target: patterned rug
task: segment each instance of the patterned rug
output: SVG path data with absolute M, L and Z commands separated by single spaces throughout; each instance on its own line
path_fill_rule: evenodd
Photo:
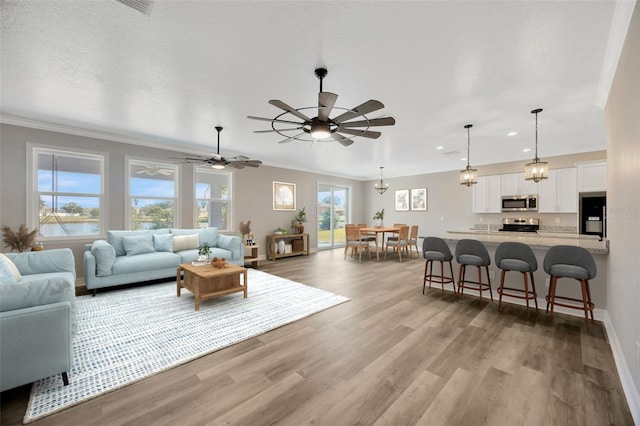
M 248 275 L 249 288 L 247 300 L 239 293 L 202 302 L 200 311 L 194 312 L 194 296 L 187 290 L 182 289 L 182 297 L 176 298 L 176 281 L 159 284 L 100 293 L 96 297 L 82 296 L 77 298 L 79 326 L 73 343 L 74 351 L 73 367 L 69 373 L 70 385 L 64 386 L 59 375 L 34 383 L 24 420 L 27 423 L 112 391 L 220 349 L 261 334 L 349 300 L 344 297 L 249 268 Z

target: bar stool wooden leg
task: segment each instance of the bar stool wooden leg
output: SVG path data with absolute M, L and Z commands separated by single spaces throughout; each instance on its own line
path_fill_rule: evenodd
M 480 306 L 482 306 L 482 274 L 481 267 L 479 266 L 477 266 L 478 280 L 478 288 L 480 296 Z
M 460 265 L 459 271 L 458 286 L 458 292 L 460 297 L 463 293 L 464 288 L 462 285 L 462 281 L 465 275 L 466 269 L 465 265 Z
M 593 314 L 594 305 L 591 300 L 590 287 L 589 282 L 588 280 L 584 280 L 586 281 L 586 288 L 589 306 L 590 308 L 590 312 L 591 320 L 593 323 L 594 319 Z
M 501 312 L 501 304 L 503 293 L 505 276 L 506 272 L 503 268 L 501 271 L 500 285 L 498 289 L 499 296 L 499 300 L 498 311 Z
M 459 296 L 457 292 L 455 290 L 454 274 L 453 270 L 452 263 L 450 260 L 449 263 L 450 268 L 452 285 L 454 286 L 454 293 L 457 301 L 459 300 Z
M 579 280 L 581 285 L 582 294 L 583 300 L 583 306 L 585 321 L 585 323 L 587 331 L 589 330 L 588 322 L 589 316 L 588 310 L 589 311 L 587 292 L 586 287 L 585 280 Z
M 485 266 L 485 270 L 486 270 L 488 286 L 491 300 L 492 304 L 494 302 L 492 292 L 490 275 L 489 274 L 489 270 L 488 266 Z
M 529 296 L 528 283 L 527 274 L 524 272 L 522 272 L 524 283 L 525 296 L 526 306 L 527 316 L 528 320 L 530 318 L 529 301 Z
M 534 297 L 534 301 L 536 309 L 537 313 L 538 312 L 537 293 L 535 286 L 535 284 L 533 272 L 530 272 L 530 277 L 533 293 Z

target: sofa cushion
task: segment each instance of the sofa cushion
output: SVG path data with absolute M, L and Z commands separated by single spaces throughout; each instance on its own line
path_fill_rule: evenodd
M 208 227 L 210 228 L 192 229 L 171 229 L 171 233 L 175 235 L 187 235 L 198 234 L 199 238 L 199 245 L 206 243 L 211 247 L 215 247 L 218 246 L 218 229 L 215 227 Z
M 173 251 L 176 252 L 192 249 L 198 248 L 200 244 L 198 234 L 191 235 L 182 235 L 174 236 L 173 241 Z
M 180 256 L 176 254 L 167 252 L 156 252 L 152 253 L 148 253 L 135 256 L 118 256 L 112 268 L 112 270 L 114 275 L 133 273 L 147 271 L 158 270 L 173 267 L 177 267 L 181 262 Z
M 127 236 L 123 236 L 122 239 L 125 250 L 127 256 L 131 256 L 155 252 L 152 235 L 149 233 L 143 235 Z
M 153 240 L 155 251 L 160 252 L 173 252 L 173 239 L 174 235 L 170 234 L 153 234 Z
M 169 234 L 170 230 L 167 228 L 163 229 L 159 229 L 151 231 L 145 230 L 132 231 L 116 230 L 111 230 L 107 232 L 107 241 L 114 247 L 117 256 L 125 256 L 126 253 L 122 239 L 123 236 L 131 236 L 149 234 Z
M 0 283 L 19 282 L 21 279 L 21 275 L 18 269 L 14 263 L 7 257 L 4 254 L 0 253 Z
M 189 263 L 198 259 L 198 249 L 192 249 L 190 250 L 185 250 L 175 253 L 181 256 L 181 263 Z M 213 247 L 209 256 L 212 260 L 214 257 L 225 258 L 228 262 L 232 257 L 232 252 L 229 250 Z
M 115 248 L 105 240 L 97 240 L 92 243 L 91 248 L 91 252 L 94 256 L 96 260 L 96 276 L 107 276 L 111 275 L 113 263 L 115 262 L 116 256 Z

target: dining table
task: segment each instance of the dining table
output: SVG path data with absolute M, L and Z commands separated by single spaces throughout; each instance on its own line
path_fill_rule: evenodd
M 396 227 L 364 227 L 360 229 L 361 236 L 363 234 L 375 235 L 376 257 L 376 261 L 380 262 L 379 261 L 380 247 L 378 243 L 378 235 L 382 233 L 381 245 L 384 250 L 384 243 L 385 233 L 399 233 L 400 228 Z

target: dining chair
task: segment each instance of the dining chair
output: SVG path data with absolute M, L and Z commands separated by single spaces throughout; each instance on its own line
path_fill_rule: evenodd
M 419 255 L 420 257 L 417 240 L 418 242 L 418 225 L 413 225 L 410 227 L 409 238 L 409 253 L 411 258 L 413 258 L 412 252 L 413 254 L 413 252 L 412 248 L 415 247 L 416 253 L 419 258 Z
M 389 236 L 386 241 L 388 242 L 391 241 L 398 241 L 398 235 L 394 234 L 394 235 Z M 394 223 L 393 226 L 393 228 L 399 228 L 403 226 L 407 226 L 407 224 L 403 223 Z M 384 246 L 383 249 L 384 251 Z M 384 241 L 383 242 L 384 244 Z
M 385 260 L 388 250 L 388 248 L 391 247 L 398 252 L 400 262 L 402 262 L 402 251 L 405 251 L 406 254 L 409 255 L 408 249 L 409 245 L 409 227 L 405 225 L 400 227 L 400 229 L 397 240 L 387 240 L 387 243 L 385 251 Z
M 364 241 L 375 242 L 377 238 L 375 234 L 368 233 L 364 232 L 366 233 L 361 233 L 361 239 Z M 362 228 L 366 228 L 368 226 L 365 224 L 358 224 L 356 225 Z
M 370 243 L 361 239 L 360 227 L 356 225 L 346 225 L 345 228 L 346 241 L 345 245 L 344 258 L 345 260 L 349 248 L 351 248 L 351 254 L 352 258 L 357 251 L 359 258 L 360 263 L 362 256 L 362 251 L 365 250 L 371 259 L 370 248 Z

